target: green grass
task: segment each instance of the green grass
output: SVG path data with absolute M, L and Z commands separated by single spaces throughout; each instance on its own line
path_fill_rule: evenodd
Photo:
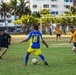
M 12 41 L 12 43 L 8 50 L 6 54 L 4 55 L 2 60 L 0 60 L 0 75 L 76 75 L 76 54 L 71 50 L 72 48 L 72 43 L 67 43 L 69 42 L 69 38 L 62 38 L 61 41 L 56 42 L 55 39 L 56 38 L 45 38 L 45 39 L 49 46 L 49 48 L 46 48 L 41 42 L 41 46 L 42 52 L 50 66 L 50 67 L 44 65 L 44 64 L 40 58 L 36 55 L 33 52 L 30 56 L 29 63 L 28 61 L 28 66 L 23 66 L 24 64 L 24 60 L 26 52 L 29 46 L 27 41 L 27 43 L 20 44 L 19 42 L 25 38 L 23 37 L 18 37 L 14 38 L 13 36 Z M 33 65 L 31 61 L 34 57 L 35 58 L 38 60 L 38 64 L 37 65 Z M 0 54 L 2 52 L 1 50 Z

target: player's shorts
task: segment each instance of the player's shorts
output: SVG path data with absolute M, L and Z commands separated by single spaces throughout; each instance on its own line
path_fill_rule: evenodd
M 76 47 L 76 42 L 75 43 L 74 41 L 73 46 Z
M 55 35 L 58 37 L 59 37 L 62 35 L 60 34 Z
M 2 47 L 7 48 L 8 48 L 9 45 L 7 44 L 0 44 L 1 49 Z
M 42 55 L 41 50 L 40 48 L 37 49 L 29 47 L 27 51 L 28 52 L 30 53 L 35 52 L 35 54 L 40 55 L 41 53 Z

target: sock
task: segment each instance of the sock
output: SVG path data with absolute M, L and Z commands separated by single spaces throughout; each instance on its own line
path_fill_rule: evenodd
M 25 64 L 27 64 L 29 58 L 29 54 L 26 54 L 25 59 Z
M 43 62 L 45 59 L 43 55 L 40 55 L 40 57 L 42 60 Z

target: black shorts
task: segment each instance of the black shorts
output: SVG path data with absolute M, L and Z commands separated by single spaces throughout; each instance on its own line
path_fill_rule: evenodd
M 76 47 L 76 42 L 74 42 L 73 45 L 74 46 Z
M 58 37 L 59 37 L 62 35 L 60 34 L 55 35 Z
M 2 44 L 0 45 L 1 49 L 3 46 L 4 48 L 8 48 L 9 45 L 7 44 Z

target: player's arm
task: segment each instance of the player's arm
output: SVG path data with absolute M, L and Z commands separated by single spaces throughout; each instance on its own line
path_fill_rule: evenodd
M 41 39 L 43 44 L 47 47 L 48 47 L 47 43 L 46 43 L 42 37 L 42 36 L 41 34 Z
M 71 36 L 69 43 L 71 43 L 71 42 L 73 38 L 73 36 Z
M 48 46 L 46 42 L 44 42 L 46 41 L 42 42 L 48 49 Z
M 11 45 L 11 37 L 10 35 L 9 42 Z
M 24 40 L 23 40 L 19 43 L 27 42 L 31 37 L 32 33 L 29 33 L 28 37 Z
M 8 35 L 8 40 L 9 46 L 11 43 L 11 37 L 12 36 Z
M 27 42 L 28 40 L 26 38 L 25 40 L 23 40 L 19 43 Z

